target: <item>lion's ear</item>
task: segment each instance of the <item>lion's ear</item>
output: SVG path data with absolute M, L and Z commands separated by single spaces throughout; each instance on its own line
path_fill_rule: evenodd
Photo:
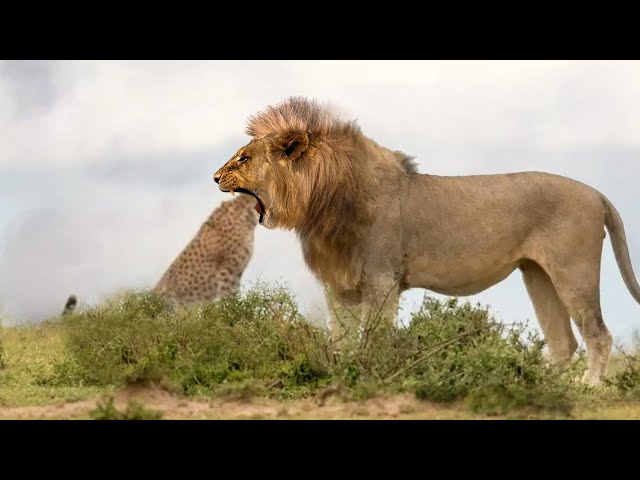
M 296 133 L 289 134 L 279 139 L 278 144 L 279 149 L 282 151 L 283 155 L 294 161 L 305 152 L 309 145 L 309 138 L 306 132 L 294 132 Z

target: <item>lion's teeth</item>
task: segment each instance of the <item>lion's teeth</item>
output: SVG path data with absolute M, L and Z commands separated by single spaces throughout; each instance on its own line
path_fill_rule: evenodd
M 232 190 L 231 191 L 232 196 L 235 196 L 235 192 L 236 191 Z

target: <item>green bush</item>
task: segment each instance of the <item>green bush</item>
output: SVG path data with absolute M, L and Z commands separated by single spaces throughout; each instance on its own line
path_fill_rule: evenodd
M 615 392 L 620 394 L 627 399 L 631 399 L 640 400 L 640 356 L 636 354 L 622 356 L 624 360 L 624 368 L 617 372 L 610 378 L 606 379 L 605 382 L 608 386 L 613 387 Z
M 52 372 L 40 373 L 36 375 L 33 383 L 37 385 L 46 385 L 54 387 L 62 387 L 67 386 L 82 387 L 96 385 L 96 381 L 92 381 L 86 370 L 77 363 L 73 357 L 67 357 L 53 364 Z
M 575 365 L 562 369 L 551 367 L 543 354 L 544 342 L 535 335 L 525 336 L 522 324 L 508 327 L 495 321 L 486 308 L 451 300 L 441 301 L 426 297 L 420 310 L 413 315 L 408 327 L 380 326 L 374 329 L 365 329 L 357 344 L 339 350 L 332 344 L 326 331 L 310 325 L 302 316 L 289 292 L 278 286 L 258 285 L 253 289 L 200 308 L 176 308 L 151 293 L 129 293 L 103 305 L 63 319 L 62 323 L 66 336 L 68 356 L 55 367 L 53 376 L 45 380 L 51 383 L 120 386 L 133 382 L 159 383 L 172 390 L 188 395 L 218 395 L 241 399 L 262 395 L 280 398 L 297 398 L 313 395 L 329 384 L 344 385 L 353 398 L 365 398 L 375 391 L 414 391 L 418 398 L 434 401 L 465 401 L 472 410 L 490 413 L 504 413 L 514 409 L 550 410 L 567 413 L 573 404 L 575 391 Z
M 456 300 L 441 302 L 426 298 L 420 311 L 413 316 L 409 328 L 410 336 L 424 344 L 425 353 L 424 360 L 414 367 L 417 398 L 440 402 L 447 402 L 465 399 L 472 410 L 492 414 L 503 414 L 511 410 L 521 408 L 569 413 L 573 404 L 576 386 L 572 380 L 576 373 L 575 364 L 563 369 L 551 366 L 543 353 L 544 341 L 532 333 L 525 337 L 525 325 L 515 324 L 509 328 L 493 319 L 486 308 L 474 307 L 467 303 L 460 306 Z
M 289 294 L 282 289 L 263 287 L 199 308 L 176 310 L 151 293 L 132 293 L 109 303 L 63 320 L 70 353 L 86 383 L 102 385 L 122 385 L 133 382 L 163 382 L 186 394 L 210 394 L 218 384 L 243 381 L 249 378 L 269 382 L 279 378 L 283 390 L 317 384 L 329 371 L 325 349 L 327 342 L 325 333 L 309 325 L 300 314 Z
M 133 400 L 128 401 L 126 408 L 122 411 L 118 410 L 115 406 L 113 397 L 109 397 L 98 402 L 96 408 L 90 412 L 90 417 L 95 420 L 160 420 L 164 414 L 160 411 L 146 408 L 143 404 Z

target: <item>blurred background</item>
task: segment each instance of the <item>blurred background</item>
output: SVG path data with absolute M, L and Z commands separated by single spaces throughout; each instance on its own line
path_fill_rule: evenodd
M 640 217 L 637 184 L 640 179 L 640 61 L 0 61 L 0 307 L 3 324 L 34 322 L 60 313 L 69 294 L 76 293 L 81 303 L 94 303 L 120 290 L 151 288 L 217 204 L 232 197 L 219 192 L 211 176 L 248 138 L 244 133 L 246 117 L 289 96 L 302 95 L 334 103 L 347 118 L 357 119 L 365 134 L 384 146 L 417 156 L 420 172 L 441 175 L 460 175 L 535 170 L 567 175 L 599 189 L 614 203 L 624 219 L 633 266 L 640 275 Z M 295 234 L 257 227 L 255 253 L 243 277 L 245 287 L 259 281 L 278 281 L 292 289 L 303 311 L 322 324 L 327 314 L 321 288 L 305 266 Z M 624 287 L 607 237 L 603 256 L 601 290 L 604 317 L 617 342 L 626 342 L 640 325 L 640 309 Z M 537 329 L 534 313 L 518 271 L 505 281 L 469 300 L 489 305 L 499 319 L 510 322 L 530 319 L 530 327 Z M 403 294 L 401 320 L 406 321 L 426 292 L 414 289 Z

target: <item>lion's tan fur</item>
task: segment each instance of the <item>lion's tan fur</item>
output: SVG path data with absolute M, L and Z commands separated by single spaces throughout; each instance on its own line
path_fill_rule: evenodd
M 302 242 L 303 251 L 308 265 L 322 281 L 341 289 L 357 288 L 362 269 L 361 235 L 372 222 L 374 198 L 363 194 L 363 185 L 372 183 L 372 173 L 376 176 L 387 170 L 404 175 L 415 172 L 415 164 L 412 158 L 400 152 L 390 152 L 364 136 L 356 123 L 345 121 L 325 106 L 296 97 L 279 105 L 270 107 L 249 119 L 246 132 L 255 139 L 245 150 L 263 142 L 263 146 L 272 158 L 278 158 L 283 143 L 297 132 L 306 132 L 310 141 L 301 162 L 274 162 L 271 181 L 263 186 L 267 197 L 275 200 L 271 205 L 273 222 L 268 226 L 295 230 Z M 378 155 L 382 152 L 387 165 L 381 166 L 362 162 L 363 155 Z
M 515 269 L 520 269 L 553 357 L 560 362 L 574 353 L 577 344 L 570 327 L 569 316 L 573 318 L 588 347 L 589 364 L 583 380 L 594 385 L 605 372 L 612 339 L 602 320 L 599 299 L 600 260 L 605 225 L 609 231 L 622 275 L 632 295 L 640 302 L 640 290 L 630 263 L 622 221 L 610 202 L 593 188 L 565 177 L 537 172 L 459 177 L 442 177 L 417 173 L 412 158 L 381 146 L 363 134 L 355 122 L 343 121 L 327 107 L 302 98 L 291 98 L 250 117 L 246 132 L 254 138 L 218 171 L 215 177 L 223 191 L 243 189 L 255 194 L 264 206 L 264 226 L 291 229 L 298 233 L 307 265 L 327 287 L 328 293 L 367 321 L 386 298 L 382 313 L 393 320 L 400 292 L 417 286 L 450 295 L 474 295 L 504 279 Z M 334 317 L 333 330 L 359 329 L 343 318 Z

